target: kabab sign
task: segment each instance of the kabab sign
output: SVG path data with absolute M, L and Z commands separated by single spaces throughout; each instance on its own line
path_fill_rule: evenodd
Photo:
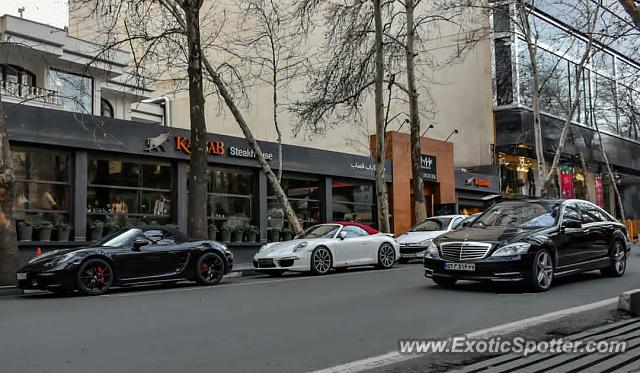
M 223 141 L 209 141 L 207 144 L 207 153 L 216 156 L 222 156 L 226 154 L 232 157 L 243 158 L 248 158 L 255 159 L 257 154 L 250 148 L 243 149 L 233 146 L 232 146 L 227 149 Z M 156 137 L 147 139 L 147 147 L 144 151 L 165 151 L 164 145 L 169 139 L 170 132 L 160 134 Z M 190 137 L 182 136 L 175 136 L 175 145 L 174 149 L 188 155 L 191 154 L 192 143 Z M 273 154 L 264 152 L 262 153 L 267 161 L 273 160 Z

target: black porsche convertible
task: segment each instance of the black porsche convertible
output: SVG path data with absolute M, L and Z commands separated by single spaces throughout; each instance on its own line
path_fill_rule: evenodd
M 205 285 L 214 285 L 221 281 L 224 275 L 232 270 L 233 262 L 233 254 L 223 245 L 214 241 L 203 241 L 191 240 L 178 230 L 164 226 L 144 226 L 120 231 L 103 239 L 88 247 L 52 251 L 32 259 L 24 266 L 18 270 L 16 275 L 18 287 L 22 289 L 38 289 L 61 293 L 72 292 L 76 290 L 88 295 L 101 295 L 114 286 L 123 286 L 144 283 L 168 282 L 173 283 L 184 280 L 193 281 Z

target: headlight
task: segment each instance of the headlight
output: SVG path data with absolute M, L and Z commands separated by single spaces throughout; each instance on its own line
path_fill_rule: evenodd
M 267 247 L 267 245 L 263 245 L 260 249 L 259 252 L 260 252 L 264 251 Z
M 437 245 L 430 240 L 427 240 L 431 242 L 429 242 L 427 250 L 425 257 L 427 257 L 435 259 L 439 258 L 438 248 Z
M 518 243 L 510 244 L 500 248 L 491 255 L 495 257 L 504 256 L 510 256 L 519 255 L 527 253 L 531 245 L 528 243 L 521 242 L 523 243 Z
M 307 242 L 300 242 L 295 248 L 294 246 L 293 253 L 298 252 L 302 250 L 306 247 L 307 247 Z
M 432 243 L 432 239 L 426 239 L 424 240 L 419 242 L 418 245 L 427 247 Z

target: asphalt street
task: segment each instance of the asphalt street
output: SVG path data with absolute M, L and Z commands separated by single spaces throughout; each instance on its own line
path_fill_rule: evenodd
M 397 350 L 398 338 L 448 336 L 482 329 L 562 309 L 617 296 L 622 291 L 640 287 L 640 256 L 635 248 L 624 278 L 603 278 L 596 272 L 559 281 L 548 293 L 519 293 L 519 288 L 462 282 L 454 289 L 439 288 L 423 277 L 420 264 L 401 265 L 391 270 L 360 269 L 318 277 L 291 275 L 276 279 L 264 277 L 226 279 L 224 284 L 214 287 L 180 286 L 175 288 L 153 287 L 117 290 L 100 297 L 75 296 L 59 298 L 46 294 L 0 297 L 0 371 L 8 373 L 48 372 L 196 372 L 301 372 L 325 368 Z

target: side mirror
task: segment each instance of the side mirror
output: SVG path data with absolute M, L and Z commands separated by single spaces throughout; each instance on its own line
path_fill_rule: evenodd
M 565 220 L 562 225 L 563 228 L 576 229 L 578 229 L 582 227 L 582 223 L 576 220 L 568 219 L 570 220 Z
M 344 240 L 347 236 L 347 232 L 343 230 L 343 232 L 342 230 L 339 234 L 339 238 L 342 240 Z
M 139 251 L 141 247 L 147 245 L 149 241 L 144 238 L 140 237 L 138 238 L 136 238 L 133 243 L 133 248 L 135 251 Z

